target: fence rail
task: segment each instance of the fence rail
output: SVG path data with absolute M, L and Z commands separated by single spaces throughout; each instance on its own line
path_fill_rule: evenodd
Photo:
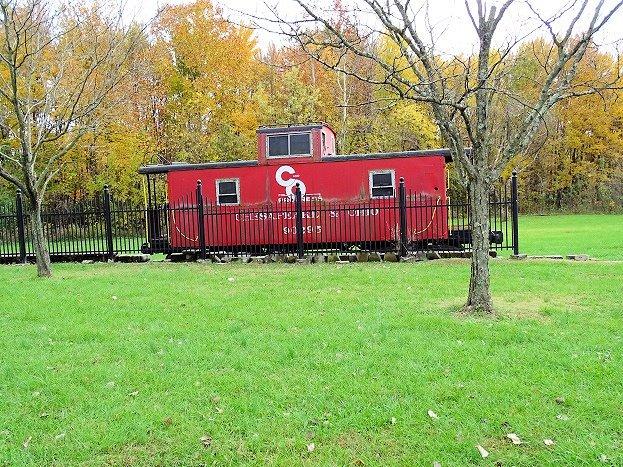
M 452 200 L 441 196 L 410 192 L 401 179 L 395 196 L 346 203 L 303 197 L 298 189 L 294 197 L 254 206 L 220 205 L 204 197 L 202 183 L 198 182 L 196 190 L 184 197 L 159 204 L 150 198 L 146 207 L 115 200 L 107 186 L 101 196 L 87 202 L 65 204 L 63 208 L 45 208 L 41 215 L 52 261 L 74 261 L 84 259 L 108 260 L 121 254 L 154 253 L 189 253 L 201 258 L 220 255 L 232 256 L 278 254 L 296 255 L 393 251 L 402 257 L 412 253 L 444 250 L 471 251 L 471 223 L 468 200 Z M 0 262 L 26 262 L 34 260 L 30 219 L 30 209 L 19 190 L 14 204 L 0 207 Z M 519 251 L 517 179 L 514 173 L 509 184 L 505 183 L 491 191 L 489 206 L 491 249 L 496 250 L 512 250 L 516 255 Z

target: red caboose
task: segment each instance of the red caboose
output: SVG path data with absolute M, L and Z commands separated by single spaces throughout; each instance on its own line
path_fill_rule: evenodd
M 446 163 L 451 160 L 449 151 L 444 149 L 390 153 L 337 155 L 335 133 L 326 123 L 279 127 L 263 127 L 258 130 L 258 160 L 192 164 L 178 163 L 142 167 L 139 172 L 152 178 L 156 174 L 166 174 L 167 199 L 166 234 L 152 230 L 150 251 L 155 251 L 155 238 L 160 237 L 160 250 L 173 251 L 197 248 L 201 238 L 211 251 L 239 248 L 245 245 L 277 247 L 291 245 L 296 241 L 296 214 L 293 204 L 297 188 L 304 206 L 302 228 L 305 245 L 337 244 L 349 246 L 364 242 L 385 245 L 396 244 L 399 219 L 395 204 L 400 179 L 426 203 L 427 208 L 411 213 L 407 225 L 408 242 L 439 241 L 448 240 L 446 184 Z M 202 228 L 188 218 L 188 211 L 199 208 L 195 189 L 199 180 L 202 187 Z

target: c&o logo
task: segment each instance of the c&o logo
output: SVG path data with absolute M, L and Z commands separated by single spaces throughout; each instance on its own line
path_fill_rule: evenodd
M 275 176 L 276 182 L 281 186 L 285 188 L 285 196 L 294 199 L 294 188 L 298 182 L 300 187 L 302 197 L 305 197 L 306 193 L 306 185 L 299 177 L 296 173 L 295 169 L 288 165 L 283 165 L 277 169 Z M 290 178 L 284 179 L 284 174 L 289 174 Z

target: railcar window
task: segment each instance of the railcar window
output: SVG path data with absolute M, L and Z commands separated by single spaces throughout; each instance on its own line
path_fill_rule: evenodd
M 389 170 L 385 171 L 378 171 L 370 172 L 370 192 L 372 198 L 394 196 L 395 176 L 394 171 Z
M 290 134 L 290 155 L 310 155 L 310 133 L 304 133 L 302 134 Z
M 279 135 L 277 136 L 269 136 L 268 139 L 269 153 L 269 157 L 280 157 L 289 155 L 289 140 L 288 135 Z
M 311 146 L 310 133 L 294 133 L 292 134 L 268 136 L 268 157 L 309 156 L 311 153 Z
M 222 179 L 216 181 L 217 201 L 217 205 L 235 205 L 239 204 L 239 179 Z

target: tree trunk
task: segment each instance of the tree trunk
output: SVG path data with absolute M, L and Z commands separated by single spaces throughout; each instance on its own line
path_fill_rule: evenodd
M 43 227 L 42 216 L 41 217 L 42 206 L 40 202 L 35 202 L 31 215 L 31 227 L 36 260 L 37 272 L 39 277 L 49 277 L 52 275 L 50 257 Z
M 470 213 L 472 233 L 472 245 L 473 251 L 471 265 L 470 285 L 468 298 L 465 308 L 465 312 L 476 312 L 490 314 L 494 312 L 491 299 L 490 288 L 489 255 L 490 242 L 489 233 L 490 229 L 489 214 L 489 187 L 484 178 L 478 176 L 469 182 L 470 207 Z

